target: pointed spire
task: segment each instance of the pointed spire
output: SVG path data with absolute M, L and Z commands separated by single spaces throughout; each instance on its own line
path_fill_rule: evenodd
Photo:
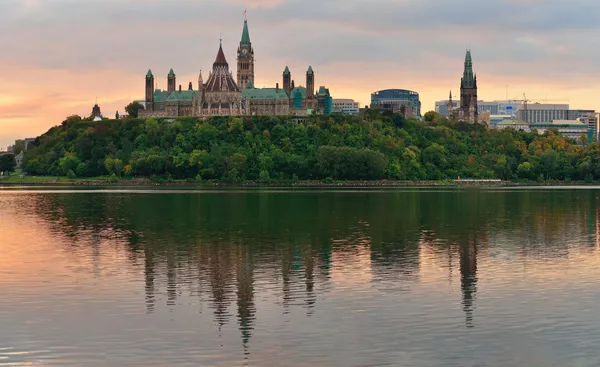
M 312 75 L 313 74 L 314 74 L 312 67 L 313 66 L 309 66 L 307 73 L 308 74 Z
M 288 66 L 286 66 L 284 71 L 283 74 L 284 75 L 289 75 L 290 73 Z
M 220 44 L 218 52 L 215 60 L 214 65 L 224 65 L 228 66 L 222 47 L 222 42 L 220 42 Z
M 244 20 L 244 23 L 242 36 L 240 44 L 240 46 L 249 46 L 251 45 L 248 27 L 247 22 L 247 20 Z
M 470 89 L 474 88 L 475 84 L 475 81 L 473 73 L 472 64 L 472 59 L 470 50 L 467 50 L 466 53 L 464 65 L 464 71 L 462 81 L 462 87 L 465 88 Z
M 202 72 L 200 69 L 198 80 L 198 82 L 203 82 Z
M 452 94 L 451 89 L 449 95 L 449 100 L 452 101 Z
M 146 77 L 148 78 L 153 77 L 153 75 L 151 69 L 149 69 L 147 74 Z
M 171 68 L 169 72 L 168 76 L 175 76 L 175 74 L 172 68 Z

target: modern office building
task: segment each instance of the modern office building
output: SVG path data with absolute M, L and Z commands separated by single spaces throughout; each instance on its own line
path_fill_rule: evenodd
M 500 100 L 493 101 L 477 101 L 478 113 L 490 112 L 492 116 L 498 115 L 515 116 L 517 110 L 520 104 L 520 101 Z M 448 110 L 449 100 L 443 100 L 435 102 L 435 111 L 447 117 L 449 114 Z M 453 109 L 458 108 L 460 102 L 452 100 Z
M 411 111 L 416 116 L 421 116 L 421 104 L 418 93 L 414 91 L 401 89 L 389 89 L 377 91 L 371 94 L 371 108 L 391 109 L 395 111 Z
M 550 123 L 555 120 L 569 120 L 569 104 L 553 104 L 531 103 L 526 106 L 524 104 L 520 104 L 517 110 L 517 118 L 523 121 L 531 124 L 540 123 Z
M 353 99 L 332 99 L 332 113 L 339 113 L 353 115 L 359 115 L 359 103 L 354 101 Z

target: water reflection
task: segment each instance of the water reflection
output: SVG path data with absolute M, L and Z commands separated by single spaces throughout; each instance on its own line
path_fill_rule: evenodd
M 236 325 L 243 357 L 250 364 L 254 353 L 266 354 L 252 345 L 257 329 L 271 328 L 276 335 L 283 321 L 303 328 L 295 311 L 302 310 L 304 321 L 338 308 L 343 319 L 354 313 L 370 314 L 380 309 L 389 317 L 387 297 L 401 303 L 417 299 L 423 310 L 402 307 L 407 314 L 419 319 L 427 309 L 439 311 L 444 299 L 453 303 L 454 278 L 459 277 L 457 310 L 463 314 L 462 329 L 475 329 L 490 318 L 489 313 L 480 319 L 478 311 L 478 293 L 487 286 L 499 295 L 510 291 L 506 284 L 535 278 L 537 272 L 543 276 L 556 269 L 552 260 L 580 261 L 577 276 L 588 270 L 594 273 L 599 247 L 598 197 L 595 190 L 559 191 L 497 191 L 474 190 L 460 192 L 406 191 L 343 193 L 296 192 L 280 193 L 257 192 L 222 195 L 218 193 L 146 195 L 119 193 L 1 195 L 3 217 L 20 216 L 32 223 L 39 219 L 51 234 L 41 241 L 47 244 L 55 243 L 65 255 L 83 263 L 89 260 L 89 272 L 100 282 L 123 275 L 111 265 L 110 251 L 122 251 L 130 268 L 129 277 L 143 279 L 143 298 L 139 299 L 147 315 L 175 314 L 178 309 L 194 306 L 202 316 L 205 308 L 211 313 L 215 337 L 223 340 L 227 325 Z M 392 355 L 395 347 L 386 339 L 379 348 Z M 442 325 L 453 324 L 452 315 L 435 316 Z M 6 253 L 3 260 L 15 267 L 20 262 Z M 393 332 L 391 325 L 381 325 L 382 336 Z M 313 360 L 315 365 L 326 365 L 327 358 Z M 408 321 L 403 321 L 406 327 L 419 328 Z M 264 335 L 258 344 L 265 348 Z

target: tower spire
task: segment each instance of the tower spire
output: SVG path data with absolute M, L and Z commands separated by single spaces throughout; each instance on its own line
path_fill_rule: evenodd
M 248 27 L 247 20 L 246 18 L 244 21 L 242 36 L 240 44 L 240 46 L 251 46 L 251 44 Z

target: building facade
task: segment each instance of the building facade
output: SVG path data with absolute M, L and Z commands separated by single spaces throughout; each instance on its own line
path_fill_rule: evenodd
M 493 116 L 499 115 L 508 116 L 516 116 L 517 110 L 521 104 L 521 101 L 509 100 L 503 100 L 485 101 L 479 100 L 477 103 L 478 113 L 480 114 L 487 111 Z M 435 111 L 445 116 L 449 116 L 450 115 L 448 107 L 450 100 L 435 101 Z M 454 100 L 452 102 L 453 111 L 459 107 L 459 102 Z
M 550 123 L 555 120 L 569 120 L 569 104 L 550 104 L 534 103 L 532 104 L 520 104 L 517 110 L 517 118 L 522 121 L 532 124 L 539 123 Z
M 461 121 L 473 123 L 478 122 L 478 118 L 479 110 L 478 112 L 477 87 L 477 81 L 476 74 L 473 73 L 471 51 L 467 50 L 465 58 L 463 76 L 461 79 L 460 96 L 460 105 L 457 114 L 457 118 Z
M 169 117 L 192 116 L 204 117 L 219 115 L 239 116 L 244 115 L 291 115 L 302 116 L 310 114 L 327 114 L 332 112 L 332 100 L 329 90 L 322 86 L 315 92 L 315 73 L 310 65 L 306 73 L 306 86 L 296 86 L 287 65 L 283 74 L 283 88 L 279 89 L 279 83 L 273 88 L 255 88 L 254 84 L 255 56 L 249 33 L 247 20 L 244 20 L 241 40 L 237 50 L 237 76 L 234 80 L 221 43 L 211 70 L 205 83 L 200 72 L 196 91 L 191 82 L 185 91 L 179 84 L 178 89 L 176 75 L 172 68 L 167 75 L 167 90 L 156 89 L 154 75 L 150 69 L 146 75 L 145 88 L 144 110 L 139 113 L 139 117 Z
M 414 116 L 418 117 L 421 116 L 421 104 L 419 94 L 414 91 L 402 89 L 389 89 L 377 91 L 371 94 L 371 108 L 390 109 L 396 112 L 401 112 L 408 116 Z
M 351 115 L 358 115 L 360 107 L 358 102 L 356 102 L 352 99 L 332 99 L 332 113 L 339 113 Z

